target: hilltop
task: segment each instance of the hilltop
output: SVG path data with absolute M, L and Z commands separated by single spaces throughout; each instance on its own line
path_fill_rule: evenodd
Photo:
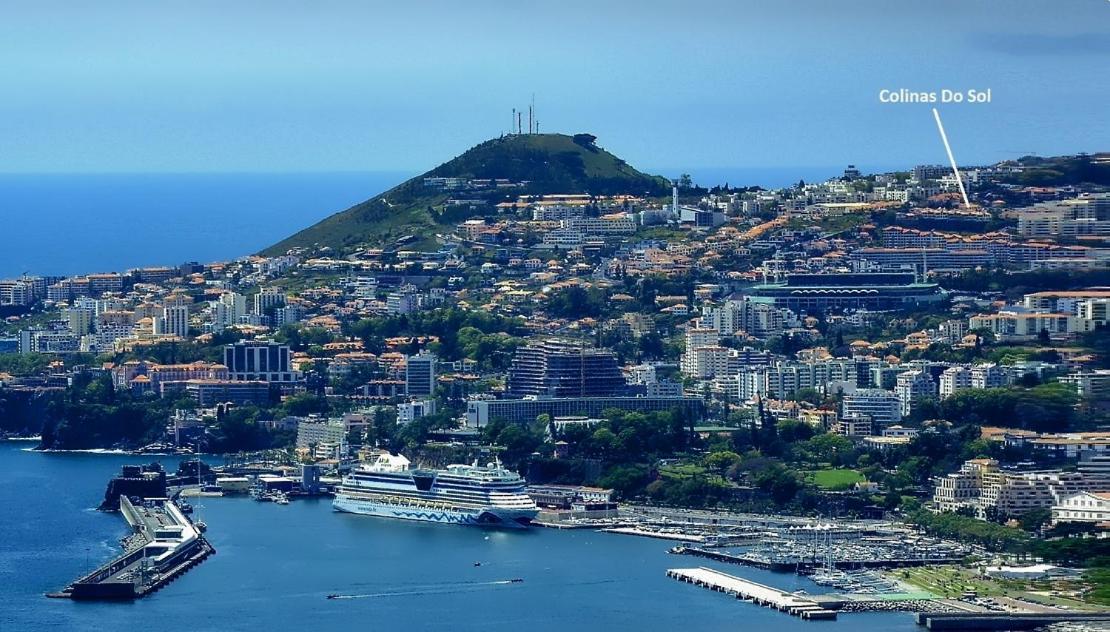
M 627 194 L 657 196 L 666 194 L 670 186 L 665 178 L 644 174 L 596 144 L 596 137 L 589 134 L 517 134 L 486 141 L 450 160 L 381 194 L 327 218 L 261 251 L 266 255 L 280 254 L 294 247 L 328 246 L 340 250 L 348 250 L 363 244 L 386 245 L 411 234 L 419 241 L 427 241 L 440 225 L 453 224 L 468 217 L 492 211 L 497 203 L 524 195 L 539 195 L 552 193 Z M 468 199 L 468 204 L 447 206 L 448 199 Z M 430 182 L 428 178 L 458 180 Z
M 1049 157 L 1025 156 L 1013 162 L 1022 166 L 1023 170 L 1004 180 L 1009 183 L 1030 186 L 1058 186 L 1088 184 L 1110 186 L 1110 153 L 1096 153 Z

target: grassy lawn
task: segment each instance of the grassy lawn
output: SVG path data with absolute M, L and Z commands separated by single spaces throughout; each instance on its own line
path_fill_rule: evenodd
M 815 485 L 824 489 L 846 489 L 851 487 L 856 483 L 866 481 L 865 477 L 858 471 L 850 469 L 824 469 L 811 472 L 809 476 Z
M 660 475 L 665 478 L 678 479 L 683 479 L 698 475 L 705 474 L 706 471 L 704 467 L 694 464 L 675 464 L 664 466 L 659 468 Z
M 921 588 L 938 596 L 954 598 L 966 591 L 972 591 L 981 597 L 1012 597 L 1025 599 L 1048 606 L 1067 606 L 1068 608 L 1105 609 L 1064 595 L 1052 595 L 1053 591 L 1069 592 L 1081 587 L 1075 581 L 1036 582 L 996 579 L 979 576 L 977 570 L 951 566 L 932 566 L 890 571 L 891 576 L 908 584 Z

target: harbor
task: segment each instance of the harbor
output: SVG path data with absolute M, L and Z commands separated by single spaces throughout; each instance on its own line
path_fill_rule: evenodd
M 897 523 L 869 520 L 835 520 L 630 506 L 617 508 L 615 503 L 595 515 L 573 509 L 548 512 L 558 519 L 536 525 L 566 532 L 565 538 L 614 537 L 605 548 L 638 541 L 648 547 L 654 539 L 659 552 L 700 558 L 711 564 L 735 566 L 737 572 L 708 566 L 665 569 L 666 577 L 736 597 L 740 601 L 802 621 L 832 620 L 857 613 L 889 613 L 934 629 L 989 629 L 996 621 L 1025 620 L 1026 613 L 1040 615 L 1027 620 L 1076 621 L 1090 614 L 966 595 L 954 598 L 918 589 L 902 580 L 906 572 L 953 564 L 976 550 L 948 541 L 927 537 Z M 122 542 L 123 551 L 49 596 L 89 601 L 132 600 L 147 596 L 176 581 L 216 551 L 205 537 L 205 523 L 189 517 L 202 508 L 189 503 L 204 500 L 206 513 L 211 506 L 243 507 L 264 504 L 292 506 L 294 498 L 312 508 L 314 529 L 333 522 L 349 523 L 338 515 L 320 522 L 317 511 L 330 510 L 335 479 L 315 466 L 294 466 L 259 459 L 247 465 L 210 467 L 193 454 L 176 462 L 176 471 L 165 470 L 160 464 L 126 465 L 108 483 L 102 508 L 116 507 L 132 529 Z M 369 529 L 415 529 L 409 521 L 357 519 Z M 354 593 L 376 600 L 420 591 L 384 589 L 373 593 Z M 462 579 L 456 587 L 438 585 L 434 590 L 477 590 L 484 584 Z M 475 573 L 489 564 L 477 555 L 468 565 Z M 562 493 L 580 493 L 569 488 L 553 490 Z M 913 620 L 911 612 L 929 616 Z
M 240 477 L 216 471 L 201 475 L 204 485 L 227 476 L 228 493 L 218 497 L 190 496 L 194 522 L 202 511 L 209 529 L 201 535 L 222 555 L 209 555 L 200 567 L 163 580 L 156 599 L 141 599 L 143 617 L 157 617 L 169 630 L 282 628 L 295 621 L 341 626 L 353 617 L 372 616 L 400 623 L 411 613 L 411 599 L 430 593 L 437 597 L 420 601 L 430 616 L 446 618 L 476 600 L 488 599 L 508 613 L 498 622 L 529 620 L 540 630 L 630 625 L 627 611 L 612 606 L 631 592 L 639 595 L 632 620 L 642 630 L 725 629 L 739 618 L 776 631 L 808 628 L 817 624 L 799 615 L 683 585 L 665 575 L 668 569 L 699 566 L 676 563 L 668 548 L 689 543 L 598 530 L 623 524 L 647 531 L 680 532 L 707 538 L 697 548 L 737 555 L 744 547 L 736 541 L 778 541 L 805 519 L 628 507 L 609 523 L 578 529 L 492 530 L 368 518 L 333 512 L 329 497 L 292 495 L 288 506 L 252 501 L 248 490 L 261 473 Z M 126 570 L 98 560 L 118 561 L 115 546 L 122 532 L 119 515 L 91 510 L 109 479 L 135 457 L 98 454 L 40 454 L 9 446 L 8 474 L 18 486 L 34 485 L 44 471 L 54 474 L 40 495 L 23 500 L 24 516 L 37 515 L 33 529 L 26 520 L 0 519 L 11 543 L 10 552 L 0 552 L 0 563 L 27 565 L 49 585 L 10 583 L 2 594 L 16 609 L 0 613 L 0 621 L 14 629 L 43 629 L 31 621 L 58 620 L 63 627 L 80 628 L 88 615 L 85 607 L 69 609 L 41 594 L 85 578 L 102 580 L 109 575 L 81 569 L 81 555 L 90 556 L 97 571 L 110 570 L 118 579 Z M 705 559 L 704 567 L 834 610 L 839 622 L 865 632 L 920 630 L 912 612 L 960 614 L 986 611 L 989 606 L 927 594 L 869 594 L 816 584 L 817 574 L 778 573 Z M 533 617 L 556 586 L 582 606 L 546 626 Z M 92 603 L 105 627 L 125 628 L 137 625 L 137 610 Z M 227 625 L 247 599 L 274 604 L 249 623 Z M 873 534 L 889 527 L 879 522 L 836 521 L 840 527 L 854 526 Z M 182 461 L 189 469 L 194 459 L 166 459 L 165 468 L 172 473 Z M 166 493 L 199 488 L 194 478 L 185 486 L 171 485 Z M 158 477 L 158 473 L 129 471 L 134 481 Z M 359 599 L 325 599 L 328 594 L 367 595 Z M 276 564 L 295 573 L 258 572 Z M 525 582 L 505 585 L 489 583 L 518 577 Z M 511 600 L 496 599 L 499 591 L 514 590 Z M 841 571 L 864 583 L 856 568 Z M 168 473 L 171 483 L 188 480 Z M 140 541 L 132 527 L 127 537 Z
M 133 499 L 124 496 L 119 499 L 119 511 L 133 531 L 123 539 L 123 552 L 57 592 L 47 593 L 48 597 L 81 600 L 130 600 L 144 597 L 166 586 L 216 552 L 203 535 L 204 523 L 193 523 L 182 509 L 173 501 L 167 498 Z

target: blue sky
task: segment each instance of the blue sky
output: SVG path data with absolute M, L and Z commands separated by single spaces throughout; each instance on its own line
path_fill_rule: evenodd
M 0 172 L 43 172 L 423 170 L 507 129 L 512 107 L 524 106 L 534 92 L 542 131 L 591 132 L 607 147 L 639 167 L 897 165 L 946 160 L 928 105 L 879 105 L 877 95 L 881 88 L 922 90 L 992 88 L 993 104 L 940 106 L 953 148 L 961 163 L 990 162 L 1030 152 L 1045 154 L 1109 150 L 1110 3 L 1105 0 L 903 2 L 846 0 L 627 2 L 440 2 L 65 2 L 0 0 Z

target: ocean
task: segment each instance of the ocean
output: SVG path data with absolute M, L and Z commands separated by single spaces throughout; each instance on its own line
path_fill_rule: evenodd
M 340 173 L 117 174 L 0 174 L 0 213 L 5 243 L 0 255 L 0 278 L 14 277 L 23 273 L 68 275 L 95 272 L 123 271 L 136 266 L 175 265 L 188 261 L 211 262 L 252 254 L 332 214 L 391 188 L 415 174 L 398 172 Z
M 285 506 L 232 497 L 193 499 L 197 515 L 209 525 L 208 537 L 218 553 L 152 596 L 132 603 L 82 603 L 43 597 L 116 554 L 127 527 L 121 516 L 95 511 L 109 478 L 125 463 L 149 462 L 153 457 L 72 453 L 43 454 L 28 451 L 29 442 L 0 442 L 0 617 L 0 630 L 16 632 L 156 629 L 160 632 L 376 629 L 475 631 L 496 630 L 560 631 L 575 630 L 711 631 L 732 629 L 809 630 L 814 627 L 868 632 L 917 630 L 911 615 L 903 613 L 843 614 L 836 623 L 813 623 L 664 577 L 667 568 L 707 565 L 784 589 L 821 590 L 806 578 L 668 555 L 666 541 L 579 530 L 508 531 L 396 521 L 332 512 L 328 500 L 296 500 Z M 177 458 L 161 459 L 168 469 L 176 468 Z M 328 600 L 329 593 L 350 598 Z
M 125 270 L 134 267 L 226 260 L 253 253 L 326 217 L 385 191 L 415 174 L 407 172 L 334 173 L 108 174 L 0 174 L 0 221 L 5 242 L 0 254 L 0 280 L 27 273 L 67 275 Z M 676 178 L 682 173 L 690 173 L 695 183 L 705 186 L 717 185 L 779 187 L 795 183 L 800 179 L 817 182 L 840 174 L 841 170 L 833 167 L 760 168 L 738 167 L 664 168 L 645 170 Z

